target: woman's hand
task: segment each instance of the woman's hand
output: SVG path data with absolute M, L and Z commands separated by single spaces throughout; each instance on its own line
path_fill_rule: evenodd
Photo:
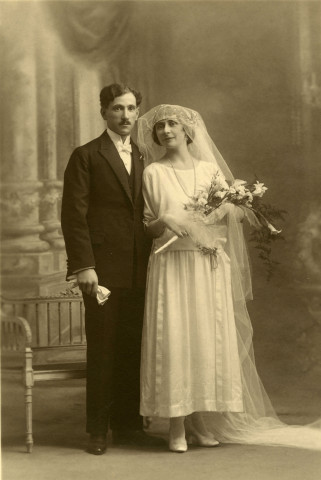
M 228 202 L 223 204 L 215 210 L 209 215 L 206 223 L 210 224 L 214 224 L 220 221 L 226 216 L 230 215 L 234 215 L 235 221 L 241 223 L 243 220 L 245 215 L 243 209 L 240 207 L 231 203 L 228 203 Z
M 185 226 L 184 226 L 183 222 L 179 221 L 175 215 L 168 213 L 166 213 L 161 216 L 159 220 L 170 230 L 176 235 L 181 238 L 188 236 L 188 233 Z

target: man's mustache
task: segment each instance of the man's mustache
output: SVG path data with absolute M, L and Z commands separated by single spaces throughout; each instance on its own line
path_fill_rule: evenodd
M 131 122 L 127 121 L 128 120 L 124 120 L 120 122 L 120 126 L 125 125 L 131 125 Z

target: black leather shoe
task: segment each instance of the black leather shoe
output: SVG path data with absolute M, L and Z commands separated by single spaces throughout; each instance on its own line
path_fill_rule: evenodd
M 106 451 L 107 445 L 106 435 L 90 435 L 90 437 L 87 448 L 87 452 L 94 455 L 102 455 Z
M 113 430 L 113 445 L 131 445 L 145 447 L 155 447 L 164 446 L 168 444 L 164 439 L 146 434 L 143 430 L 124 430 L 118 431 L 120 430 Z

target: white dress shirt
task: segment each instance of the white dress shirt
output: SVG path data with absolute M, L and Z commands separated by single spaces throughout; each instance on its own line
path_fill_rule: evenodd
M 121 136 L 116 133 L 108 128 L 107 127 L 107 132 L 114 144 L 123 162 L 128 173 L 129 174 L 131 173 L 132 163 L 132 159 L 131 154 L 132 148 L 130 142 L 130 136 L 128 135 L 123 143 Z

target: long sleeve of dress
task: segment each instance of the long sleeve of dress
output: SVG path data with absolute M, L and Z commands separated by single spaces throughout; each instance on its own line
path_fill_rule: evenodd
M 158 218 L 158 210 L 155 204 L 155 190 L 157 187 L 153 181 L 153 177 L 151 172 L 145 169 L 143 176 L 143 184 L 144 208 L 144 222 L 148 225 L 149 222 Z

